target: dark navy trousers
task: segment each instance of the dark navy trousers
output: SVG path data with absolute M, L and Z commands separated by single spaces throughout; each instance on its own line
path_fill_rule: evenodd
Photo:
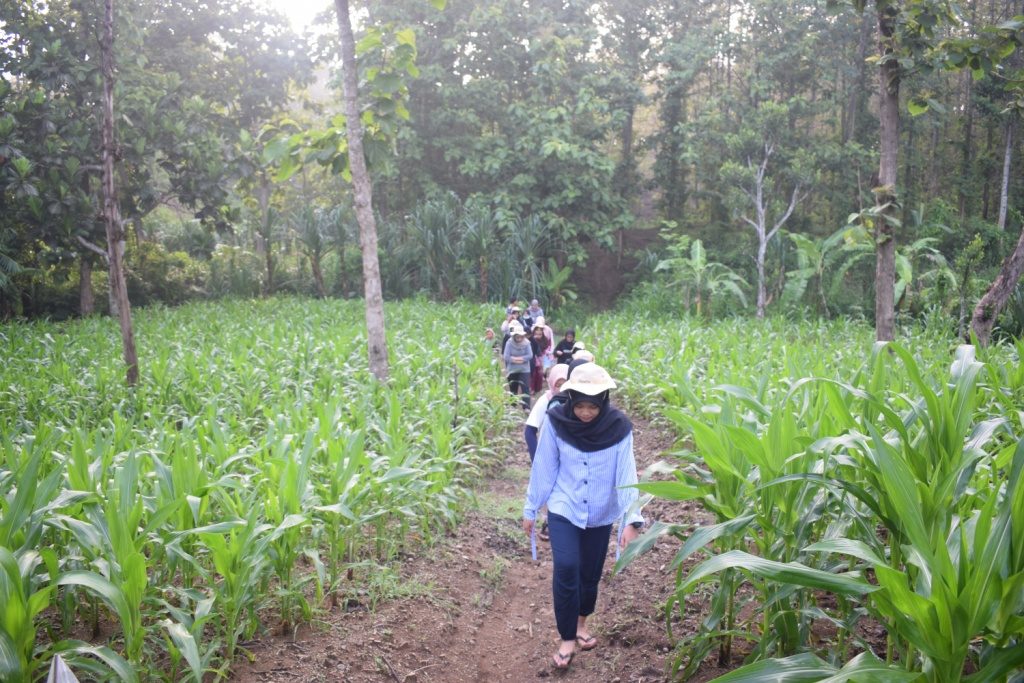
M 607 552 L 612 525 L 580 529 L 560 515 L 549 513 L 548 528 L 553 558 L 553 600 L 557 627 L 562 640 L 575 640 L 577 633 L 578 617 L 592 614 L 595 608 L 600 580 Z

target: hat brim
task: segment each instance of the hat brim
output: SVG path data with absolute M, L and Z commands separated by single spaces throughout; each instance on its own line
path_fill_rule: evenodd
M 589 383 L 577 382 L 571 378 L 561 386 L 561 391 L 573 391 L 590 396 L 595 396 L 617 387 L 616 383 L 612 380 L 599 383 Z

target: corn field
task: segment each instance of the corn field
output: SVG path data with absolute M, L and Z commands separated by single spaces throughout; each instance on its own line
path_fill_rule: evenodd
M 675 589 L 664 610 L 670 633 L 699 589 L 712 589 L 711 604 L 696 634 L 679 639 L 673 669 L 684 681 L 709 657 L 731 667 L 737 658 L 745 664 L 716 681 L 926 681 L 930 683 L 1024 680 L 1024 380 L 1024 342 L 983 352 L 918 329 L 892 346 L 872 346 L 870 330 L 854 323 L 820 324 L 736 321 L 704 327 L 687 323 L 670 328 L 661 321 L 607 319 L 593 326 L 602 335 L 597 352 L 609 366 L 621 368 L 633 395 L 649 397 L 637 406 L 659 413 L 676 429 L 681 449 L 655 470 L 668 475 L 639 485 L 649 496 L 700 502 L 715 522 L 697 527 L 659 523 L 625 553 L 617 568 L 621 570 L 663 536 L 676 536 Z M 859 627 L 868 619 L 885 627 L 885 652 L 874 652 Z M 822 643 L 821 632 L 835 634 Z
M 0 378 L 0 626 L 0 680 L 39 681 L 56 654 L 87 679 L 198 681 L 224 676 L 247 640 L 268 624 L 286 631 L 309 620 L 329 601 L 360 599 L 362 568 L 389 561 L 410 545 L 428 544 L 455 524 L 470 495 L 469 485 L 490 456 L 485 432 L 499 428 L 508 411 L 489 349 L 477 343 L 484 325 L 483 308 L 446 305 L 444 327 L 430 304 L 417 302 L 392 306 L 394 376 L 387 389 L 373 383 L 367 368 L 361 304 L 280 299 L 260 302 L 230 302 L 144 310 L 137 321 L 143 379 L 133 391 L 122 386 L 118 332 L 108 319 L 89 319 L 66 325 L 31 323 L 0 328 L 3 362 Z
M 89 319 L 67 324 L 31 323 L 0 328 L 0 420 L 0 679 L 38 681 L 56 654 L 89 679 L 197 681 L 223 677 L 257 631 L 309 623 L 325 606 L 365 595 L 365 568 L 392 560 L 406 547 L 432 543 L 457 523 L 478 472 L 493 457 L 494 434 L 517 422 L 481 331 L 497 316 L 489 308 L 415 301 L 388 307 L 394 378 L 386 388 L 370 381 L 359 303 L 274 300 L 146 309 L 137 320 L 143 378 L 135 390 L 123 387 L 116 329 L 109 320 Z M 665 606 L 666 626 L 676 643 L 672 674 L 684 680 L 706 661 L 737 668 L 719 681 L 1019 681 L 1024 660 L 1024 425 L 1024 343 L 980 351 L 923 328 L 888 346 L 873 346 L 871 328 L 851 321 L 822 322 L 669 320 L 621 314 L 599 316 L 577 332 L 620 383 L 619 400 L 676 430 L 678 444 L 639 486 L 647 497 L 699 501 L 714 522 L 701 526 L 657 522 L 622 555 L 620 570 L 660 539 L 677 539 L 672 596 Z M 710 593 L 710 603 L 695 634 L 674 635 L 690 603 Z M 872 622 L 884 628 L 885 643 L 869 642 L 864 626 Z

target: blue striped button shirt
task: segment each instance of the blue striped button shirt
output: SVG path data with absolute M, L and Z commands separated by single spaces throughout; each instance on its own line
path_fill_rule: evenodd
M 550 420 L 546 420 L 542 428 L 531 472 L 524 510 L 524 519 L 534 520 L 539 509 L 547 502 L 549 512 L 563 516 L 578 528 L 605 526 L 621 519 L 639 496 L 637 488 L 623 488 L 638 482 L 634 456 L 632 432 L 619 442 L 608 448 L 591 452 L 580 451 L 557 435 Z M 642 516 L 636 511 L 629 516 L 629 522 L 643 522 Z

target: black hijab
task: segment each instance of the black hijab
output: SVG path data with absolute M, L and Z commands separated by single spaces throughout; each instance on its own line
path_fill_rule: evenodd
M 592 452 L 609 448 L 618 443 L 632 431 L 632 425 L 629 419 L 610 403 L 608 391 L 594 397 L 575 391 L 568 391 L 568 401 L 554 407 L 548 412 L 548 416 L 557 435 L 574 447 L 583 452 Z M 597 417 L 589 422 L 582 422 L 574 413 L 574 406 L 580 402 L 590 402 L 599 405 L 600 409 Z
M 569 393 L 563 390 L 558 392 L 553 395 L 549 402 L 549 413 L 559 409 L 561 405 L 566 404 L 570 401 Z M 566 382 L 570 379 L 574 369 L 584 364 L 592 361 L 581 359 L 576 359 L 569 362 L 566 378 Z

